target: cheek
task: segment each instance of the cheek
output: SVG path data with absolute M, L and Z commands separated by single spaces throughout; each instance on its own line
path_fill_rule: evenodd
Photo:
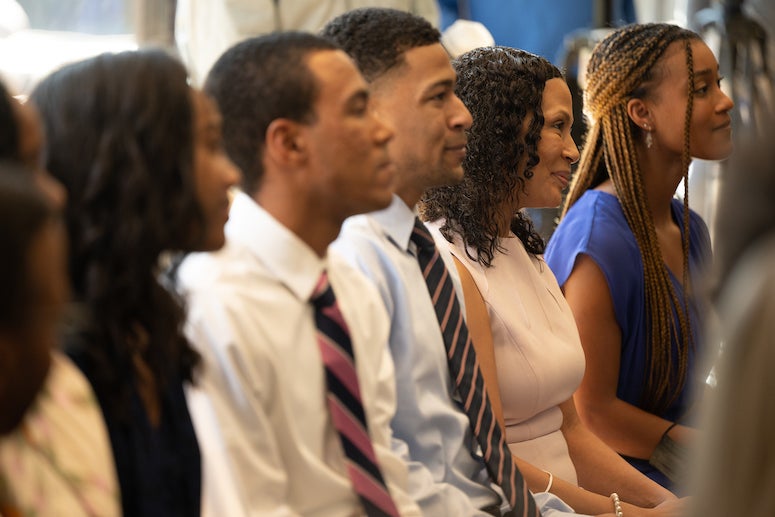
M 708 133 L 713 131 L 710 116 L 703 111 L 695 110 L 692 120 L 690 136 L 693 146 L 697 144 L 704 145 L 708 140 Z M 684 134 L 683 124 L 680 124 L 679 128 L 676 132 L 682 139 Z
M 203 195 L 207 192 L 210 164 L 206 153 L 198 150 L 194 153 L 194 167 L 193 174 L 195 195 L 200 203 L 203 201 Z
M 353 167 L 358 167 L 358 164 L 368 165 L 368 161 L 375 149 L 375 145 L 371 137 L 370 129 L 365 125 L 362 127 L 354 127 L 342 133 L 338 143 L 334 145 L 329 144 L 333 138 L 324 146 L 325 155 L 329 158 L 331 162 L 336 164 L 343 169 L 349 169 Z
M 203 153 L 195 163 L 195 191 L 197 203 L 206 217 L 219 208 L 219 204 L 223 196 L 224 187 L 220 186 L 219 179 L 220 172 L 218 160 L 209 153 Z
M 412 119 L 416 119 L 419 123 L 412 125 L 411 129 L 404 133 L 402 137 L 411 142 L 412 147 L 416 153 L 421 153 L 437 155 L 443 148 L 445 144 L 446 126 L 444 119 L 431 113 L 423 117 L 416 114 L 411 115 Z

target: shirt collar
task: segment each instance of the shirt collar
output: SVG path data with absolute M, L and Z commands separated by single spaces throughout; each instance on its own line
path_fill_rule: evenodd
M 235 197 L 230 210 L 230 217 L 225 230 L 229 239 L 239 242 L 246 246 L 259 262 L 275 277 L 301 300 L 309 300 L 320 276 L 327 265 L 327 259 L 322 259 L 303 241 L 247 195 L 240 191 Z
M 416 211 L 406 205 L 402 199 L 394 194 L 391 205 L 387 208 L 380 211 L 372 212 L 370 216 L 379 223 L 387 237 L 397 246 L 405 252 L 409 249 L 410 238 L 414 227 L 414 222 L 417 215 Z

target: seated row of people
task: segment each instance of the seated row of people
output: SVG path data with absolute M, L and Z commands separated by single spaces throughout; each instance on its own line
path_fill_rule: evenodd
M 31 97 L 45 126 L 45 166 L 67 191 L 67 201 L 43 203 L 50 214 L 61 210 L 70 242 L 67 262 L 73 297 L 63 337 L 65 351 L 90 382 L 103 416 L 91 429 L 94 477 L 77 486 L 99 485 L 101 500 L 77 496 L 70 514 L 127 515 L 566 515 L 672 515 L 683 507 L 668 479 L 644 465 L 667 440 L 683 440 L 692 430 L 674 423 L 686 409 L 701 315 L 686 308 L 691 277 L 707 252 L 707 229 L 683 207 L 669 202 L 693 155 L 717 158 L 729 150 L 729 131 L 713 132 L 732 106 L 717 84 L 716 60 L 694 33 L 665 24 L 630 26 L 606 39 L 592 58 L 589 99 L 595 124 L 570 195 L 608 196 L 600 224 L 634 227 L 627 272 L 601 278 L 622 248 L 576 249 L 561 279 L 569 302 L 542 257 L 544 244 L 520 209 L 558 205 L 579 152 L 570 135 L 573 118 L 570 93 L 560 71 L 543 58 L 504 46 L 473 50 L 451 63 L 436 29 L 423 19 L 400 11 L 372 8 L 352 11 L 333 19 L 321 34 L 281 33 L 245 40 L 225 52 L 209 73 L 203 92 L 188 87 L 184 67 L 158 50 L 106 55 L 65 67 L 42 81 Z M 30 514 L 32 503 L 72 482 L 67 470 L 49 473 L 59 486 L 23 486 L 24 475 L 3 468 L 0 504 Z M 625 340 L 618 303 L 632 304 L 637 292 L 620 302 L 610 282 L 650 292 L 634 338 Z M 45 407 L 43 395 L 27 410 L 47 371 L 45 362 L 6 433 Z M 645 391 L 624 390 L 634 370 L 647 381 Z M 614 403 L 625 424 L 610 425 L 603 400 Z M 0 459 L 12 458 L 22 441 L 5 438 Z M 676 317 L 657 312 L 662 295 L 673 301 Z M 627 279 L 640 259 L 647 279 Z M 80 380 L 94 416 L 96 407 L 76 369 L 71 384 Z M 562 263 L 565 246 L 559 245 L 550 262 Z M 18 241 L 19 252 L 32 253 L 31 241 Z M 37 348 L 47 357 L 54 336 Z M 672 112 L 682 105 L 688 114 L 679 120 Z M 19 260 L 4 270 L 22 272 Z

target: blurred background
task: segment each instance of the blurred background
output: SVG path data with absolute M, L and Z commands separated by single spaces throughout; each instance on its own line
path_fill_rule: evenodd
M 389 6 L 409 10 L 424 16 L 445 32 L 445 43 L 452 54 L 487 44 L 509 45 L 538 53 L 567 70 L 569 82 L 575 96 L 577 112 L 574 137 L 581 146 L 585 129 L 582 116 L 581 93 L 585 60 L 594 44 L 612 27 L 633 22 L 668 21 L 699 31 L 721 61 L 723 87 L 736 103 L 735 132 L 755 131 L 764 112 L 773 107 L 771 62 L 775 53 L 771 31 L 775 28 L 775 2 L 769 0 L 544 0 L 331 0 L 0 0 L 0 76 L 15 94 L 23 98 L 44 75 L 63 64 L 101 53 L 159 45 L 179 54 L 189 67 L 193 84 L 201 83 L 214 59 L 229 46 L 242 38 L 279 29 L 318 30 L 328 19 L 348 9 L 369 5 Z M 718 199 L 723 179 L 723 164 L 694 161 L 690 174 L 690 205 L 703 216 L 714 236 Z M 556 223 L 557 210 L 534 210 L 530 214 L 542 235 L 548 239 Z

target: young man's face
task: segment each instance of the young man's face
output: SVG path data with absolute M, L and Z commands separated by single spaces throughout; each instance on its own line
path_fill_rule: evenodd
M 376 116 L 371 104 L 367 85 L 355 65 L 344 52 L 337 50 L 326 50 L 313 53 L 306 63 L 316 79 L 318 90 L 314 108 L 314 120 L 306 129 L 310 150 L 310 158 L 314 172 L 311 176 L 319 200 L 338 217 L 343 219 L 351 215 L 382 209 L 389 205 L 392 198 L 395 169 L 388 155 L 387 143 L 393 136 L 393 130 Z
M 465 132 L 472 124 L 471 114 L 455 94 L 456 74 L 442 45 L 437 43 L 410 49 L 404 53 L 402 63 L 372 82 L 375 108 L 380 116 L 395 128 L 396 135 L 389 147 L 391 158 L 396 162 L 399 178 L 398 190 L 409 189 L 418 197 L 425 188 L 457 183 L 463 176 L 462 162 L 465 156 L 466 136 Z

